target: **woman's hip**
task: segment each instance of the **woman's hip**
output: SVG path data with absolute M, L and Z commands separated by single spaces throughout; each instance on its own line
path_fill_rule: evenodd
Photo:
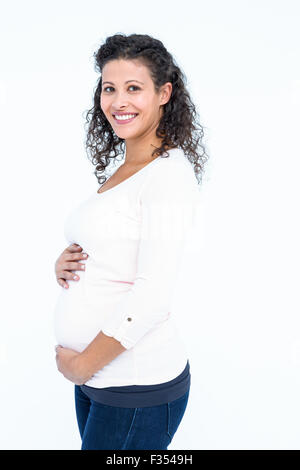
M 177 430 L 185 412 L 189 395 L 189 389 L 183 396 L 175 400 L 161 405 L 129 408 L 105 405 L 90 399 L 90 405 L 82 438 L 82 449 L 124 450 L 128 449 L 132 450 L 137 449 L 166 449 L 172 440 L 174 435 Z M 86 404 L 77 393 L 76 406 L 77 409 Z

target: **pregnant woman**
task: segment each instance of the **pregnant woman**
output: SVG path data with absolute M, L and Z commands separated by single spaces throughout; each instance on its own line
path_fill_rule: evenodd
M 56 362 L 59 371 L 74 384 L 75 409 L 83 450 L 167 449 L 182 420 L 188 401 L 191 379 L 190 366 L 185 345 L 177 328 L 187 319 L 188 311 L 178 312 L 178 326 L 173 315 L 172 299 L 189 232 L 193 225 L 199 194 L 197 176 L 201 175 L 206 152 L 200 153 L 202 129 L 195 126 L 195 108 L 185 87 L 183 75 L 170 54 L 160 41 L 146 35 L 127 35 L 118 34 L 108 38 L 95 54 L 96 67 L 101 74 L 94 95 L 94 106 L 88 113 L 87 147 L 96 165 L 95 174 L 101 186 L 69 214 L 65 222 L 65 237 L 69 244 L 57 260 L 55 266 L 57 280 L 62 288 L 55 307 Z M 116 163 L 118 154 L 123 154 L 123 162 L 100 182 L 97 175 Z

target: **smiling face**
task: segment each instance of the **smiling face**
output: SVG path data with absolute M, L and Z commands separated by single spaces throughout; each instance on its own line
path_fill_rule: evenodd
M 160 89 L 159 93 L 155 92 L 154 84 L 147 67 L 137 60 L 130 60 L 118 59 L 109 61 L 103 68 L 102 73 L 102 85 L 100 102 L 101 108 L 106 117 L 117 136 L 126 140 L 126 143 L 136 140 L 152 138 L 156 143 L 155 131 L 163 114 L 163 105 L 168 102 L 171 95 L 172 85 L 169 81 Z M 119 120 L 113 115 L 116 114 L 134 114 L 136 115 L 133 119 Z

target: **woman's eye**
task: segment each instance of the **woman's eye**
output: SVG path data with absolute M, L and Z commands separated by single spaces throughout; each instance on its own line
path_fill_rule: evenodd
M 131 88 L 135 88 L 137 90 L 141 89 L 140 88 L 136 86 L 132 85 L 128 87 Z M 107 87 L 102 90 L 105 91 L 106 91 L 111 88 L 114 89 L 113 87 Z

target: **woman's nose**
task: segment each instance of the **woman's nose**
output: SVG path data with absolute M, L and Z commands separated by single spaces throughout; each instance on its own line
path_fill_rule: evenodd
M 124 93 L 120 92 L 119 94 L 117 93 L 115 93 L 112 101 L 112 105 L 114 110 L 117 111 L 122 111 L 122 110 L 127 108 L 128 106 L 128 102 L 127 98 L 128 98 Z

